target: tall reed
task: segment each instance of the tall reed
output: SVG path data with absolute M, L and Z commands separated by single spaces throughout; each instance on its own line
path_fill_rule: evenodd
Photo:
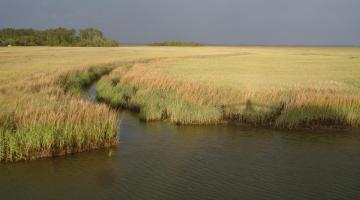
M 79 93 L 92 82 L 112 69 L 114 65 L 104 65 L 106 66 L 87 67 L 79 69 L 62 71 L 50 74 L 46 73 L 42 74 L 38 74 L 32 77 L 9 85 L 3 89 L 5 94 L 9 96 L 17 97 L 16 101 L 10 104 L 0 105 L 3 110 L 0 115 L 0 161 L 7 162 L 22 160 L 30 160 L 45 157 L 69 154 L 99 148 L 112 146 L 118 143 L 117 126 L 117 113 L 106 106 L 102 104 L 92 104 L 80 98 Z

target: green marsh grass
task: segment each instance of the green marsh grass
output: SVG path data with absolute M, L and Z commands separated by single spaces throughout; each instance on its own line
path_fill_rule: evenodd
M 105 66 L 89 67 L 73 70 L 49 74 L 40 75 L 11 84 L 7 89 L 5 86 L 5 93 L 9 92 L 11 95 L 19 94 L 18 98 L 11 104 L 0 105 L 3 111 L 0 116 L 0 126 L 1 140 L 0 161 L 7 162 L 22 160 L 30 160 L 38 158 L 70 154 L 93 149 L 112 146 L 118 143 L 117 128 L 117 114 L 105 105 L 98 105 L 92 104 L 81 99 L 79 95 L 80 90 L 84 88 L 102 75 L 109 72 L 113 67 L 106 65 Z M 15 94 L 13 92 L 13 88 L 16 88 Z

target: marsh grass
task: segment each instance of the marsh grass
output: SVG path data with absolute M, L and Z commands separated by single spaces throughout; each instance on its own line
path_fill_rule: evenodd
M 103 105 L 95 105 L 87 103 L 80 98 L 81 91 L 93 81 L 106 73 L 115 66 L 110 64 L 104 65 L 104 63 L 115 63 L 122 66 L 116 72 L 127 73 L 131 62 L 145 64 L 150 60 L 178 57 L 220 55 L 234 53 L 234 48 L 212 48 L 208 47 L 198 48 L 185 47 L 181 48 L 171 47 L 164 48 L 156 47 L 89 48 L 69 48 L 35 47 L 30 48 L 12 47 L 12 48 L 0 48 L 0 161 L 5 162 L 34 159 L 44 157 L 73 153 L 115 144 L 118 140 L 116 133 L 116 112 Z M 158 99 L 142 110 L 143 120 L 154 120 L 167 117 L 168 110 L 162 108 L 163 104 L 170 108 L 171 102 L 177 98 L 171 93 L 171 98 L 166 98 L 168 91 L 162 90 L 153 95 Z M 113 99 L 116 105 L 130 105 L 134 110 L 140 105 L 146 105 L 147 99 L 145 95 L 148 91 L 144 88 L 144 94 L 130 100 L 134 88 L 130 83 L 128 88 L 121 88 L 122 94 Z M 116 76 L 112 83 L 116 81 Z
M 308 127 L 315 128 L 320 126 L 333 127 L 360 127 L 360 48 L 298 48 L 266 47 L 165 47 L 80 48 L 16 48 L 0 48 L 0 161 L 6 162 L 67 154 L 113 145 L 118 141 L 116 132 L 117 116 L 116 112 L 102 104 L 90 104 L 80 98 L 80 92 L 95 80 L 106 74 L 97 84 L 97 97 L 117 108 L 127 108 L 138 112 L 141 119 L 146 121 L 167 120 L 177 124 L 202 124 L 237 123 L 291 129 Z
M 0 116 L 0 161 L 7 162 L 22 160 L 30 160 L 38 158 L 70 154 L 98 148 L 113 146 L 118 143 L 117 128 L 117 113 L 105 105 L 99 104 L 92 104 L 81 99 L 79 95 L 80 91 L 102 75 L 107 73 L 112 69 L 113 65 L 103 65 L 105 66 L 86 67 L 79 69 L 61 71 L 57 73 L 38 75 L 9 85 L 4 88 L 4 93 L 10 96 L 15 96 L 19 98 L 10 104 L 6 104 L 0 105 L 2 109 Z
M 92 67 L 81 71 L 81 70 L 73 72 L 65 73 L 59 77 L 59 84 L 61 85 L 65 92 L 70 92 L 74 94 L 78 94 L 82 92 L 85 88 L 90 86 L 94 81 L 98 79 L 102 76 L 110 72 L 116 65 L 114 64 L 109 64 L 104 66 L 96 67 Z
M 218 123 L 222 115 L 221 109 L 215 107 L 209 106 L 192 104 L 184 99 L 178 98 L 175 91 L 164 89 L 154 89 L 150 88 L 145 85 L 135 85 L 120 81 L 118 81 L 115 85 L 112 78 L 104 78 L 97 83 L 97 96 L 99 99 L 109 103 L 114 107 L 126 108 L 138 112 L 141 120 L 148 121 L 163 120 L 168 119 L 172 122 L 178 124 L 207 124 Z
M 321 54 L 298 54 L 303 49 L 294 49 L 288 52 L 278 49 L 268 49 L 264 48 L 247 54 L 226 56 L 220 55 L 203 57 L 171 59 L 159 59 L 146 63 L 137 63 L 128 69 L 118 68 L 100 81 L 98 85 L 98 97 L 116 106 L 128 108 L 138 111 L 141 118 L 146 121 L 159 120 L 168 120 L 177 124 L 214 124 L 230 122 L 286 129 L 328 127 L 360 127 L 360 92 L 357 86 L 360 62 L 349 59 L 347 54 L 333 49 L 308 49 L 312 51 L 328 52 L 326 57 Z M 346 49 L 351 54 L 359 54 L 357 49 Z M 268 65 L 261 64 L 258 59 L 263 59 Z
M 40 107 L 34 106 L 30 106 L 24 110 L 18 110 L 14 113 L 6 116 L 12 120 L 1 129 L 2 135 L 2 160 L 6 161 L 29 160 L 41 157 L 53 156 L 74 153 L 96 148 L 111 146 L 117 143 L 116 128 L 116 115 L 110 113 L 110 111 L 105 105 L 93 106 L 86 102 L 80 102 L 75 99 L 70 99 L 65 102 L 59 102 L 49 105 Z

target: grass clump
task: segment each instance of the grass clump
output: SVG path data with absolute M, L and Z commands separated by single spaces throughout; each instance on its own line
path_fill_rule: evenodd
M 100 78 L 102 76 L 108 73 L 113 69 L 114 65 L 115 64 L 108 64 L 110 65 L 103 66 L 91 67 L 85 70 L 79 70 L 74 72 L 74 71 L 66 73 L 60 76 L 59 81 L 60 85 L 61 85 L 65 92 L 80 93 L 83 89 L 87 87 L 96 80 Z
M 136 85 L 120 81 L 115 86 L 111 78 L 106 78 L 101 80 L 97 84 L 97 97 L 109 103 L 115 107 L 127 108 L 138 112 L 140 119 L 146 121 L 165 120 L 167 119 L 176 124 L 209 124 L 218 122 L 222 115 L 221 109 L 219 109 L 213 106 L 200 106 L 192 104 L 184 99 L 178 98 L 175 91 L 156 89 L 148 87 L 144 85 Z
M 36 158 L 69 154 L 79 152 L 91 149 L 111 146 L 117 143 L 116 124 L 116 115 L 111 114 L 111 111 L 104 105 L 95 105 L 75 99 L 70 99 L 67 101 L 62 101 L 40 107 L 34 106 L 34 102 L 30 103 L 33 105 L 22 107 L 26 110 L 18 109 L 12 114 L 6 117 L 12 119 L 1 126 L 1 144 L 1 160 L 6 162 L 22 160 L 31 160 Z
M 97 97 L 101 100 L 103 100 L 110 103 L 114 107 L 121 107 L 119 108 L 129 107 L 129 102 L 132 95 L 136 92 L 136 88 L 130 85 L 122 84 L 123 85 L 117 84 L 120 82 L 118 81 L 114 82 L 114 80 L 100 80 L 97 84 L 96 90 L 97 92 Z
M 331 127 L 360 127 L 360 106 L 359 102 L 356 97 L 351 95 L 347 97 L 345 96 L 336 100 L 331 100 L 331 97 L 326 97 L 326 95 L 320 97 L 313 94 L 311 98 L 316 98 L 313 100 L 291 101 L 287 102 L 281 114 L 276 120 L 276 127 L 286 128 L 290 129 L 298 127 L 316 127 L 320 126 Z
M 344 114 L 341 109 L 335 110 L 332 108 L 327 106 L 305 105 L 306 106 L 296 107 L 286 106 L 286 107 L 279 117 L 276 120 L 276 126 L 282 128 L 286 128 L 291 129 L 297 127 L 304 127 L 325 126 L 333 127 L 340 126 L 347 126 L 348 124 L 346 120 L 346 116 Z
M 222 121 L 222 111 L 220 108 L 213 106 L 195 105 L 185 101 L 176 102 L 175 100 L 170 106 L 170 113 L 171 111 L 170 120 L 171 122 L 177 124 L 214 124 L 221 123 Z
M 1 111 L 0 116 L 0 162 L 9 162 L 23 160 L 30 160 L 38 158 L 70 154 L 98 148 L 108 147 L 117 144 L 118 140 L 117 131 L 117 114 L 105 105 L 100 105 L 92 104 L 83 100 L 76 94 L 103 74 L 108 73 L 111 68 L 110 66 L 98 66 L 79 69 L 48 74 L 38 74 L 27 79 L 15 82 L 3 88 L 4 94 L 10 98 L 17 97 L 17 99 L 11 103 L 7 104 L 0 104 Z

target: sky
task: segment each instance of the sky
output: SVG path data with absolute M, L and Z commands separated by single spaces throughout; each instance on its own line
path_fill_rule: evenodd
M 19 28 L 31 28 L 42 29 L 58 27 L 79 28 L 93 27 L 101 29 L 105 35 L 124 43 L 148 43 L 166 40 L 185 40 L 211 44 L 250 44 L 273 45 L 360 45 L 360 0 L 0 0 L 0 28 L 8 27 Z

